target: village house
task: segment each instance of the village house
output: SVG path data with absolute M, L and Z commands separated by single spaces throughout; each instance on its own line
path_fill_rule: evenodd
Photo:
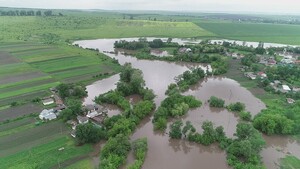
M 92 105 L 87 105 L 84 107 L 86 114 L 86 115 L 88 118 L 92 118 L 103 114 L 107 114 L 107 108 L 106 110 L 103 106 L 96 104 Z
M 281 63 L 286 64 L 291 64 L 295 62 L 293 60 L 288 58 L 285 58 L 281 60 Z
M 267 77 L 266 73 L 262 72 L 258 72 L 257 75 L 261 77 L 263 80 L 263 78 L 267 78 Z
M 50 110 L 45 109 L 40 113 L 39 118 L 42 120 L 53 120 L 57 118 L 57 116 L 54 112 L 54 109 L 50 109 Z
M 181 53 L 187 53 L 192 52 L 192 49 L 183 47 L 184 48 L 180 48 L 179 51 Z
M 266 63 L 270 66 L 278 64 L 277 63 L 277 61 L 275 59 L 271 58 L 269 60 L 268 58 L 268 63 Z
M 85 124 L 89 122 L 89 121 L 88 117 L 81 116 L 77 116 L 78 123 L 81 124 Z
M 251 80 L 255 80 L 257 76 L 252 72 L 248 72 L 244 73 L 244 76 L 251 79 Z
M 282 85 L 282 88 L 283 92 L 287 92 L 291 91 L 290 87 L 286 85 Z
M 58 93 L 58 90 L 55 88 L 50 88 L 50 91 L 53 93 Z
M 54 100 L 51 98 L 46 98 L 42 100 L 43 105 L 45 106 L 49 105 L 54 104 Z

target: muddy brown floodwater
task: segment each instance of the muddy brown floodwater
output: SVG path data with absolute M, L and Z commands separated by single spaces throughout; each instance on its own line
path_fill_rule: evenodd
M 200 168 L 217 169 L 230 168 L 226 162 L 226 154 L 216 145 L 206 147 L 198 144 L 194 144 L 184 140 L 171 140 L 167 134 L 153 131 L 153 126 L 151 121 L 152 117 L 144 119 L 132 136 L 132 140 L 140 138 L 147 137 L 148 143 L 148 150 L 143 169 L 162 169 L 166 168 L 179 169 L 189 169 Z M 223 77 L 210 77 L 201 81 L 197 84 L 191 87 L 190 90 L 184 93 L 186 95 L 192 95 L 201 100 L 203 103 L 202 107 L 195 109 L 189 111 L 187 115 L 181 118 L 184 121 L 191 121 L 197 130 L 201 132 L 201 126 L 204 120 L 212 121 L 217 126 L 223 126 L 227 136 L 232 137 L 238 122 L 238 117 L 233 113 L 229 112 L 225 109 L 220 109 L 210 108 L 207 101 L 211 96 L 216 96 L 225 100 L 226 104 L 237 102 L 245 103 L 247 109 L 254 116 L 266 107 L 260 100 L 253 96 L 251 92 L 244 88 L 236 81 Z M 113 48 L 114 42 L 121 39 L 102 39 L 98 40 L 92 40 L 80 41 L 74 42 L 81 47 L 98 49 L 102 52 L 107 51 L 107 55 L 118 60 L 121 65 L 129 61 L 133 67 L 143 71 L 146 86 L 153 90 L 156 95 L 155 102 L 158 108 L 162 100 L 166 98 L 165 93 L 169 84 L 175 82 L 174 78 L 189 69 L 194 67 L 199 66 L 206 70 L 206 65 L 190 63 L 179 63 L 159 61 L 140 60 L 130 56 L 125 56 L 119 51 Z M 276 168 L 279 159 L 285 155 L 284 153 L 290 153 L 299 157 L 300 148 L 299 144 L 285 137 L 275 139 L 266 136 L 267 145 L 262 153 L 263 161 L 268 168 Z M 118 74 L 107 79 L 101 80 L 91 85 L 87 86 L 88 96 L 85 100 L 84 104 L 89 104 L 93 102 L 94 97 L 116 88 L 116 84 L 119 79 Z M 117 114 L 121 112 L 117 107 L 108 107 L 110 116 Z M 133 103 L 141 99 L 137 96 L 130 96 L 128 99 Z M 127 160 L 127 165 L 134 161 L 133 153 L 130 153 Z M 172 39 L 181 44 L 187 43 L 189 40 Z M 125 40 L 139 40 L 136 38 L 125 38 Z M 149 41 L 155 38 L 148 38 Z M 281 148 L 283 151 L 276 151 Z M 173 122 L 171 120 L 168 125 Z

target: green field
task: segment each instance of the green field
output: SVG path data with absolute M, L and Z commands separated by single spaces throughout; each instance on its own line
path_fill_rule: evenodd
M 66 169 L 90 169 L 94 168 L 94 167 L 90 159 L 86 159 L 79 161 L 67 167 Z
M 221 22 L 198 22 L 197 25 L 216 34 L 218 37 L 238 40 L 249 41 L 255 41 L 259 42 L 260 41 L 274 43 L 278 43 L 294 45 L 300 45 L 300 25 L 294 25 L 272 24 L 250 23 L 241 23 Z
M 293 156 L 288 156 L 286 157 L 282 159 L 281 158 L 280 168 L 283 169 L 296 169 L 300 168 L 300 160 L 297 158 Z

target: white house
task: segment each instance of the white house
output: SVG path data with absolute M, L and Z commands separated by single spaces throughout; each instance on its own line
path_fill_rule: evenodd
M 286 85 L 282 85 L 282 89 L 287 92 L 292 90 L 290 88 L 290 87 Z
M 45 109 L 40 113 L 39 118 L 42 120 L 52 120 L 57 118 L 56 114 L 55 114 L 53 109 L 48 110 L 46 109 Z

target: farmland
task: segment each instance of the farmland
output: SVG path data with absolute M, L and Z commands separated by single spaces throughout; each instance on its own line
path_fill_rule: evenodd
M 300 25 L 294 25 L 272 24 L 250 23 L 243 23 L 221 22 L 200 22 L 196 23 L 201 27 L 214 33 L 219 37 L 224 38 L 239 40 L 250 41 L 260 41 L 274 43 L 280 43 L 294 45 L 300 45 Z

